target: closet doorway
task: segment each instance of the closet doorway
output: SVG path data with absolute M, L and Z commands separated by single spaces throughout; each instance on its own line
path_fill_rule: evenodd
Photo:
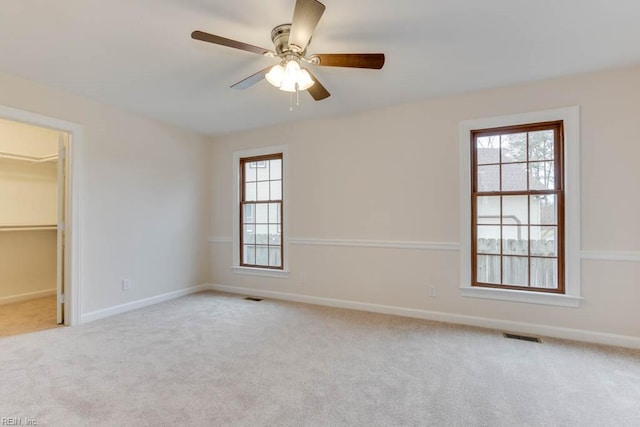
M 61 131 L 0 118 L 0 337 L 49 329 L 64 324 L 65 260 L 65 222 L 67 201 L 66 160 L 70 134 Z

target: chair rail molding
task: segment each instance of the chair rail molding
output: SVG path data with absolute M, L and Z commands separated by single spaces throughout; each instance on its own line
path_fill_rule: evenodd
M 590 250 L 586 251 L 581 251 L 581 258 L 584 260 L 615 261 L 622 262 L 640 262 L 640 251 L 597 251 Z
M 405 241 L 375 240 L 345 239 L 328 239 L 292 237 L 288 239 L 289 244 L 299 246 L 315 246 L 348 247 L 379 248 L 424 250 L 441 251 L 460 251 L 460 242 Z M 614 251 L 592 250 L 584 250 L 579 253 L 582 260 L 616 261 L 623 262 L 640 262 L 640 251 Z M 226 236 L 210 236 L 207 241 L 212 244 L 232 244 L 232 237 Z
M 299 246 L 318 246 L 341 247 L 383 248 L 396 249 L 431 250 L 436 251 L 459 251 L 459 244 L 456 242 L 440 242 L 418 241 L 399 241 L 377 240 L 345 239 L 332 239 L 302 238 L 292 237 L 287 239 L 289 244 Z M 208 241 L 213 244 L 227 244 L 232 243 L 232 238 L 224 236 L 209 236 Z

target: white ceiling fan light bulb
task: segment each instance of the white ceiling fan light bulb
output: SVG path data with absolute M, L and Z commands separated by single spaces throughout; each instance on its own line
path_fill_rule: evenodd
M 279 88 L 282 86 L 284 77 L 285 75 L 285 71 L 282 65 L 278 64 L 271 68 L 271 69 L 265 76 L 268 82 L 274 86 Z
M 311 87 L 315 83 L 306 69 L 302 69 L 298 74 L 298 89 L 302 91 L 302 90 L 306 90 Z

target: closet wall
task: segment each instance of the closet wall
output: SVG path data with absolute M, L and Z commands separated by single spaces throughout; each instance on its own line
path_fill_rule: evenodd
M 58 132 L 15 122 L 0 120 L 0 226 L 11 226 L 20 225 L 26 228 L 45 225 L 55 226 L 57 222 L 57 161 L 39 163 L 5 158 L 2 153 L 7 153 L 41 158 L 58 153 Z M 8 231 L 0 227 L 0 304 L 51 294 L 55 294 L 56 282 L 57 233 L 55 228 L 44 230 L 28 230 Z

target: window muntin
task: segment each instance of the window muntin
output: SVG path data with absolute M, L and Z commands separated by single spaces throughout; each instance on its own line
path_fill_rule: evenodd
M 564 239 L 563 144 L 563 121 L 523 125 L 471 131 L 472 183 L 472 286 L 513 289 L 557 293 L 564 293 Z
M 283 270 L 283 195 L 282 172 L 283 154 L 278 154 L 244 158 L 240 158 L 240 246 L 240 266 L 275 269 Z

